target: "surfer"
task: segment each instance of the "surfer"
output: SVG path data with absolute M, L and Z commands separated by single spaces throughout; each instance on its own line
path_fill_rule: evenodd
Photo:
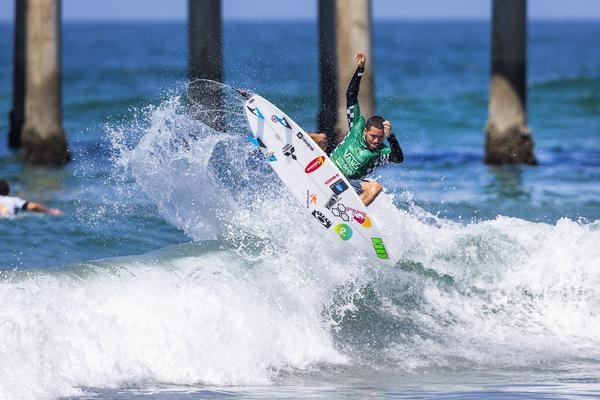
M 360 82 L 365 70 L 366 56 L 362 53 L 357 53 L 355 57 L 357 68 L 347 88 L 346 97 L 347 102 L 348 132 L 345 137 L 330 154 L 330 158 L 347 178 L 363 202 L 367 206 L 371 204 L 384 188 L 378 181 L 364 179 L 373 169 L 387 162 L 401 163 L 405 159 L 401 147 L 392 130 L 392 123 L 380 116 L 375 115 L 366 120 L 361 113 L 358 98 Z M 311 138 L 324 150 L 327 146 L 327 136 L 323 133 L 311 133 Z M 384 143 L 384 139 L 388 140 L 389 146 Z
M 48 208 L 41 204 L 25 200 L 21 198 L 13 196 L 9 196 L 10 191 L 10 187 L 7 181 L 3 179 L 0 179 L 0 217 L 14 215 L 22 210 L 27 211 L 39 212 L 54 215 L 61 215 L 63 211 L 53 208 Z

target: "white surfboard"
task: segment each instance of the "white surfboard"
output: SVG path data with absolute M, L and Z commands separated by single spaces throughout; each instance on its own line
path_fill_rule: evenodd
M 363 251 L 377 259 L 385 259 L 389 258 L 382 236 L 358 195 L 350 185 L 347 179 L 319 146 L 286 114 L 267 100 L 258 95 L 254 95 L 244 103 L 245 113 L 253 133 L 250 141 L 259 147 L 269 164 L 293 194 L 306 208 L 308 214 L 328 230 L 334 232 L 337 238 Z

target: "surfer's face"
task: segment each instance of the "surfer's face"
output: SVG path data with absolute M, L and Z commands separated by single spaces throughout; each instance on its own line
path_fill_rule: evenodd
M 384 138 L 384 130 L 376 127 L 372 126 L 367 130 L 365 130 L 365 141 L 367 145 L 370 150 L 376 150 L 380 148 L 383 142 Z

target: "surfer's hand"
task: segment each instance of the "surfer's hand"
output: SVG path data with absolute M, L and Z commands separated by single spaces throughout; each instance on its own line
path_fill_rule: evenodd
M 237 90 L 239 94 L 243 97 L 247 99 L 251 97 L 251 93 L 247 90 L 242 88 L 238 88 Z
M 327 146 L 328 142 L 328 139 L 325 133 L 308 133 L 309 135 L 318 146 L 324 151 L 326 151 Z
M 392 129 L 392 125 L 390 121 L 386 120 L 383 123 L 384 129 L 384 133 L 386 138 L 388 138 L 393 134 Z
M 366 61 L 366 56 L 362 52 L 361 54 L 360 52 L 356 54 L 355 59 L 359 68 L 364 69 Z

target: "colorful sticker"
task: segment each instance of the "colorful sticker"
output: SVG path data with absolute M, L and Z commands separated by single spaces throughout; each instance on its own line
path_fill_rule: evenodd
M 373 237 L 371 238 L 377 257 L 381 259 L 388 259 L 389 257 L 382 240 L 381 238 Z
M 348 189 L 348 185 L 341 179 L 339 179 L 331 185 L 330 186 L 331 190 L 337 195 L 341 194 L 343 192 Z
M 264 119 L 264 117 L 260 110 L 259 111 L 258 107 L 253 108 L 249 106 L 247 106 L 247 107 L 249 111 L 260 119 Z
M 365 215 L 363 216 L 357 215 L 353 215 L 354 220 L 358 222 L 361 225 L 366 228 L 370 228 L 372 225 L 371 218 Z
M 343 224 L 339 224 L 334 227 L 334 231 L 339 235 L 341 239 L 345 241 L 349 240 L 352 236 L 352 229 L 346 224 L 341 223 Z
M 317 205 L 317 201 L 318 199 L 316 194 L 315 193 L 311 193 L 308 189 L 306 192 L 306 208 L 310 208 L 311 205 Z
M 305 173 L 312 173 L 323 165 L 325 161 L 325 157 L 323 156 L 319 156 L 314 159 L 307 165 L 305 169 Z
M 248 141 L 258 147 L 265 148 L 265 149 L 267 148 L 265 144 L 258 138 L 252 135 L 248 135 L 247 138 Z
M 272 162 L 277 161 L 276 157 L 275 157 L 273 152 L 266 152 L 265 155 L 265 159 L 266 157 L 267 161 Z

